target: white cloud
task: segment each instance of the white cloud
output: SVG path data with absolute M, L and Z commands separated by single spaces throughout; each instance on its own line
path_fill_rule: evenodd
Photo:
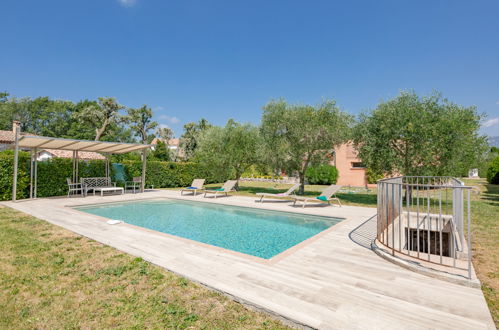
M 118 0 L 118 3 L 124 7 L 131 7 L 135 5 L 137 1 L 138 0 Z
M 161 120 L 164 120 L 170 122 L 172 124 L 176 124 L 180 122 L 180 119 L 174 116 L 162 115 L 161 114 L 158 118 Z
M 496 105 L 499 105 L 499 101 L 498 102 L 497 100 Z
M 482 126 L 485 127 L 491 127 L 499 124 L 499 118 L 492 118 L 484 122 Z
M 159 127 L 162 128 L 170 128 L 168 125 L 164 124 L 160 124 Z

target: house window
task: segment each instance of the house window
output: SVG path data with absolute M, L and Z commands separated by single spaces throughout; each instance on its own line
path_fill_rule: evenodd
M 353 162 L 351 163 L 352 167 L 353 168 L 365 168 L 365 165 L 361 162 Z

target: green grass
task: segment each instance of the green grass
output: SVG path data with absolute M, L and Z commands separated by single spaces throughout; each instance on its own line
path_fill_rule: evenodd
M 265 314 L 252 311 L 222 295 L 207 289 L 154 265 L 104 245 L 43 221 L 0 206 L 0 329 L 31 328 L 158 328 L 181 329 L 189 328 L 212 329 L 285 329 L 284 325 Z
M 473 263 L 478 277 L 482 283 L 482 290 L 486 299 L 497 327 L 499 328 L 499 302 L 498 298 L 499 286 L 499 265 L 498 261 L 499 241 L 499 185 L 488 184 L 483 180 L 465 180 L 465 184 L 477 187 L 482 192 L 479 194 L 472 194 L 471 210 L 472 220 L 472 233 Z

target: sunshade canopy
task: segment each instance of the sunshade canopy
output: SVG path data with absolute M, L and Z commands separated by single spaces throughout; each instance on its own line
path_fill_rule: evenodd
M 144 144 L 110 142 L 81 140 L 57 138 L 38 136 L 23 136 L 19 138 L 19 147 L 26 148 L 35 148 L 67 150 L 85 151 L 94 152 L 101 152 L 106 153 L 121 154 L 133 151 L 141 150 L 150 148 L 152 145 Z

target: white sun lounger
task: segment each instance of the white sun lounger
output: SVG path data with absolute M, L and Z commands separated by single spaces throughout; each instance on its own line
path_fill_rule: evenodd
M 218 195 L 219 194 L 225 194 L 225 196 L 228 196 L 228 193 L 235 190 L 234 189 L 234 188 L 237 182 L 237 180 L 229 180 L 227 181 L 226 181 L 222 187 L 222 188 L 217 189 L 213 189 L 209 190 L 208 189 L 204 189 L 204 197 L 206 197 L 207 193 L 213 193 L 215 199 Z
M 205 179 L 194 179 L 191 185 L 192 186 L 190 186 L 181 190 L 181 194 L 182 196 L 184 192 L 192 192 L 194 196 L 195 196 L 198 190 L 203 190 Z
M 303 209 L 306 205 L 308 201 L 312 201 L 326 203 L 330 204 L 331 201 L 336 200 L 341 208 L 342 205 L 338 197 L 336 196 L 336 192 L 340 190 L 343 187 L 339 185 L 331 185 L 322 192 L 319 196 L 315 197 L 295 196 L 293 197 L 294 201 L 293 205 L 296 205 L 296 202 L 299 201 L 303 202 L 302 208 L 303 206 Z
M 291 187 L 285 192 L 283 193 L 257 193 L 256 195 L 261 197 L 259 201 L 262 202 L 264 198 L 275 198 L 288 197 L 301 185 L 298 183 L 296 184 L 295 184 Z

